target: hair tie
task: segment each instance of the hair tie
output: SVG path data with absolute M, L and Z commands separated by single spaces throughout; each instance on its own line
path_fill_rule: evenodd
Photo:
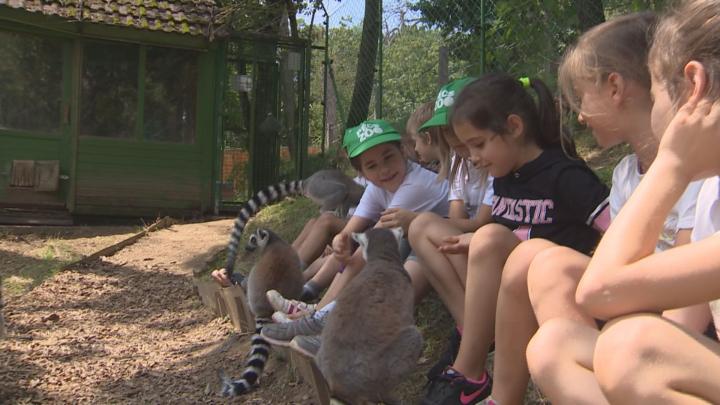
M 518 80 L 524 88 L 529 88 L 531 87 L 530 82 L 530 78 L 528 77 L 520 77 Z

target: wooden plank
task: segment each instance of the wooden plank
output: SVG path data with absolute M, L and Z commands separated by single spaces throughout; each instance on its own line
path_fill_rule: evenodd
M 64 271 L 77 266 L 89 263 L 100 258 L 102 256 L 110 256 L 122 249 L 138 241 L 138 240 L 152 232 L 169 227 L 170 226 L 175 223 L 175 220 L 169 217 L 165 217 L 160 219 L 142 231 L 113 245 L 109 246 L 81 259 L 66 265 L 59 270 Z
M 309 384 L 312 388 L 317 402 L 322 405 L 330 405 L 331 401 L 330 391 L 327 383 L 312 357 L 307 356 L 299 351 L 290 349 L 290 358 L 292 366 L 298 371 L 303 380 Z
M 255 319 L 249 308 L 245 294 L 240 286 L 234 285 L 220 289 L 224 300 L 227 312 L 235 329 L 241 332 L 254 332 L 255 328 Z

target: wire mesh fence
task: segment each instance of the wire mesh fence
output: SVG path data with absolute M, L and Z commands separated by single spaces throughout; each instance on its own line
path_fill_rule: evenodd
M 500 71 L 519 76 L 539 77 L 555 88 L 559 59 L 566 48 L 584 31 L 614 16 L 641 10 L 660 10 L 666 6 L 663 0 L 375 0 L 325 0 L 322 4 L 327 15 L 328 62 L 326 71 L 324 50 L 317 50 L 313 53 L 310 142 L 332 148 L 338 144 L 344 128 L 369 118 L 384 118 L 401 130 L 408 116 L 421 103 L 433 100 L 441 84 L 465 76 L 477 76 L 485 72 Z M 314 44 L 323 46 L 325 28 L 319 27 L 312 39 Z

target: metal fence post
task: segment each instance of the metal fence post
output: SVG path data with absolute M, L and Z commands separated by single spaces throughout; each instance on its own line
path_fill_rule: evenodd
M 379 40 L 378 49 L 378 71 L 376 93 L 376 119 L 382 119 L 383 115 L 383 108 L 382 104 L 383 94 L 383 47 L 384 35 L 382 30 L 383 0 L 378 1 L 379 13 L 380 19 L 379 17 L 378 23 L 380 27 L 378 39 Z

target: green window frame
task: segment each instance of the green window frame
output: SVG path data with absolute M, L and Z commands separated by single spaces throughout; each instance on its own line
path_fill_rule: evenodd
M 180 49 L 96 41 L 85 41 L 83 48 L 83 63 L 81 75 L 81 85 L 79 131 L 81 136 L 120 139 L 132 141 L 194 144 L 196 140 L 197 84 L 199 77 L 199 52 Z
M 0 30 L 0 131 L 6 131 L 58 136 L 62 133 L 63 81 L 64 51 L 65 40 L 22 32 Z

